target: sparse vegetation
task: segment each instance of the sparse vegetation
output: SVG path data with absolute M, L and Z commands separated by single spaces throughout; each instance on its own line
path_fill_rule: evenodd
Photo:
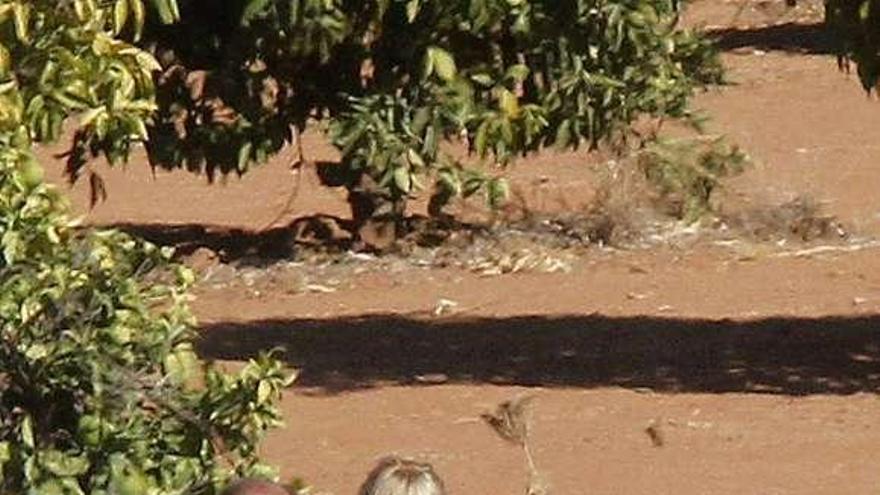
M 676 218 L 692 222 L 713 210 L 712 200 L 713 194 L 720 186 L 723 179 L 742 172 L 748 161 L 747 156 L 736 146 L 729 145 L 721 137 L 708 140 L 684 140 L 662 139 L 649 143 L 647 148 L 638 153 L 637 158 L 638 166 L 651 186 L 659 195 L 658 199 L 663 209 Z

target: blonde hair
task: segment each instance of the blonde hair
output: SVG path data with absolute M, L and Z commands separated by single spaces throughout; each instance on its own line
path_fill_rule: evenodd
M 380 460 L 376 467 L 371 471 L 359 491 L 359 495 L 445 495 L 445 488 L 441 479 L 434 471 L 430 464 L 415 461 L 394 456 L 390 456 Z

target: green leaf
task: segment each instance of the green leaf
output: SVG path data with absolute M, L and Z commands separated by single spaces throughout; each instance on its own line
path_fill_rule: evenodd
M 414 22 L 419 12 L 421 4 L 421 0 L 409 0 L 406 6 L 407 18 L 408 22 L 410 23 Z
M 428 48 L 423 59 L 422 72 L 422 78 L 426 79 L 433 75 L 435 70 L 435 62 L 432 50 Z
M 413 149 L 409 148 L 407 151 L 407 159 L 411 166 L 418 169 L 422 169 L 426 166 L 425 162 L 419 154 Z
M 29 415 L 25 415 L 21 421 L 20 430 L 20 437 L 22 444 L 30 450 L 34 449 L 35 445 L 32 421 Z
M 3 253 L 6 265 L 14 265 L 18 260 L 24 256 L 25 252 L 25 246 L 20 234 L 20 233 L 14 230 L 9 230 L 2 235 Z
M 101 441 L 103 428 L 101 419 L 97 416 L 93 415 L 82 415 L 78 422 L 78 434 L 80 439 L 86 447 L 95 447 L 99 445 Z
M 98 117 L 106 113 L 106 107 L 99 107 L 87 110 L 79 115 L 79 123 L 80 127 L 87 127 L 93 123 Z
M 12 62 L 11 55 L 7 48 L 0 42 L 0 77 L 4 77 L 8 75 L 11 68 Z
M 71 456 L 57 450 L 48 450 L 40 452 L 39 459 L 40 464 L 53 475 L 61 477 L 70 477 L 82 475 L 88 470 L 90 464 L 88 459 L 84 456 Z
M 237 161 L 237 171 L 246 171 L 248 168 L 248 164 L 250 163 L 253 146 L 251 142 L 245 142 L 239 149 Z
M 171 24 L 177 22 L 179 19 L 179 13 L 177 9 L 176 0 L 153 0 L 153 3 L 159 13 L 160 21 L 164 24 Z
M 248 26 L 252 21 L 266 13 L 267 8 L 270 4 L 271 0 L 248 0 L 246 3 L 242 13 L 240 21 L 243 26 Z
M 33 362 L 42 360 L 48 356 L 50 352 L 50 346 L 40 343 L 33 343 L 25 349 L 24 355 L 28 360 Z M 30 318 L 22 318 L 24 321 Z M 27 315 L 28 317 L 31 315 Z
M 411 190 L 412 184 L 410 171 L 405 167 L 398 167 L 394 169 L 394 173 L 393 177 L 395 186 L 401 191 L 408 194 Z
M 38 485 L 30 487 L 28 491 L 28 495 L 68 495 L 61 479 L 49 479 L 38 484 Z
M 517 83 L 521 83 L 527 79 L 530 73 L 530 70 L 527 65 L 517 64 L 510 67 L 506 72 L 505 77 Z
M 11 445 L 9 441 L 2 441 L 0 444 L 0 468 L 4 465 L 10 460 L 12 459 L 12 449 Z M 0 469 L 0 476 L 2 476 L 2 469 Z
M 520 110 L 518 98 L 510 91 L 506 89 L 501 89 L 499 93 L 499 106 L 506 116 L 510 118 L 515 118 L 519 116 Z
M 448 82 L 454 80 L 457 74 L 457 70 L 454 58 L 450 53 L 443 49 L 438 47 L 432 47 L 427 50 L 434 70 L 440 78 Z
M 490 208 L 498 208 L 509 198 L 509 186 L 507 181 L 502 178 L 494 178 L 488 182 L 487 189 L 487 197 Z
M 139 41 L 142 36 L 145 19 L 145 10 L 143 0 L 129 0 L 129 6 L 134 17 L 135 41 Z
M 122 32 L 127 22 L 129 14 L 129 0 L 116 0 L 114 7 L 114 34 L 117 35 Z
M 862 0 L 858 10 L 858 15 L 861 22 L 866 22 L 870 16 L 870 13 L 872 4 L 872 0 Z
M 29 39 L 30 7 L 30 5 L 20 2 L 13 3 L 13 12 L 15 32 L 19 41 L 23 42 L 27 42 Z
M 257 403 L 262 404 L 269 402 L 273 394 L 273 388 L 271 383 L 267 381 L 260 381 L 257 390 Z
M 571 120 L 563 120 L 559 125 L 556 131 L 556 133 L 554 145 L 559 149 L 563 149 L 567 147 L 572 143 Z
M 494 81 L 492 77 L 488 74 L 484 73 L 477 73 L 470 76 L 472 80 L 485 87 L 490 87 L 494 85 Z
M 111 485 L 111 492 L 115 495 L 142 495 L 155 492 L 154 484 L 150 478 L 144 474 L 141 470 L 133 468 L 128 468 L 115 473 L 112 478 Z
M 184 384 L 196 377 L 200 368 L 198 363 L 198 359 L 192 348 L 191 344 L 185 343 L 177 346 L 165 359 L 165 370 L 172 382 L 178 384 Z

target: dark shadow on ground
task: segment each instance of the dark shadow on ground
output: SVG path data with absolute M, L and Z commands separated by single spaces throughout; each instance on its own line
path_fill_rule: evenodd
M 99 227 L 113 228 L 158 245 L 173 247 L 178 259 L 184 259 L 203 247 L 215 253 L 221 262 L 242 265 L 267 266 L 279 261 L 296 259 L 299 253 L 318 251 L 322 252 L 339 253 L 353 249 L 353 238 L 354 224 L 351 220 L 329 215 L 319 214 L 299 217 L 285 225 L 259 230 L 253 230 L 201 224 L 142 224 L 124 223 L 104 225 Z M 432 247 L 440 246 L 452 233 L 474 234 L 487 231 L 482 225 L 457 221 L 451 217 L 431 218 L 419 215 L 409 215 L 404 221 L 403 229 L 408 233 L 398 240 L 399 245 L 415 244 Z M 376 252 L 367 246 L 360 250 Z M 385 250 L 393 253 L 394 246 Z
M 298 385 L 318 393 L 330 394 L 390 384 L 483 383 L 554 387 L 644 387 L 663 392 L 746 392 L 790 395 L 872 393 L 880 391 L 880 317 L 803 319 L 783 318 L 744 322 L 648 318 L 614 318 L 599 316 L 543 317 L 536 316 L 496 319 L 421 318 L 397 316 L 375 316 L 326 320 L 278 320 L 210 324 L 203 328 L 199 349 L 204 357 L 237 361 L 277 345 L 286 348 L 285 361 L 301 370 Z
M 810 24 L 787 23 L 750 29 L 728 28 L 708 31 L 708 35 L 716 40 L 717 46 L 723 51 L 733 51 L 745 48 L 759 49 L 765 51 L 779 51 L 806 54 L 814 54 L 825 55 L 835 53 L 832 38 L 822 23 Z
M 201 248 L 206 248 L 218 254 L 221 260 L 226 263 L 252 259 L 266 263 L 294 257 L 298 248 L 308 246 L 340 250 L 347 249 L 350 242 L 350 236 L 347 232 L 351 221 L 328 215 L 313 215 L 298 218 L 287 225 L 261 230 L 253 230 L 197 224 L 112 224 L 103 227 L 115 228 L 158 245 L 174 247 L 178 256 L 186 257 Z

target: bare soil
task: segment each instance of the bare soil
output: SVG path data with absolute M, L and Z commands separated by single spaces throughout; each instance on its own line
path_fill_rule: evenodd
M 202 354 L 222 360 L 241 360 L 268 346 L 286 346 L 285 358 L 301 371 L 299 384 L 285 396 L 283 406 L 288 426 L 271 434 L 264 452 L 288 476 L 302 476 L 320 493 L 353 494 L 376 458 L 391 451 L 435 462 L 451 493 L 522 494 L 526 473 L 520 451 L 498 439 L 477 417 L 500 401 L 524 392 L 535 394 L 532 450 L 553 494 L 866 494 L 880 491 L 880 251 L 874 242 L 880 227 L 880 106 L 863 92 L 855 77 L 840 73 L 819 25 L 821 2 L 800 2 L 796 10 L 785 10 L 783 1 L 697 0 L 686 20 L 717 31 L 733 84 L 698 96 L 695 103 L 712 117 L 709 130 L 727 135 L 751 154 L 755 164 L 723 192 L 728 201 L 760 211 L 799 197 L 810 197 L 850 233 L 845 241 L 773 242 L 744 238 L 702 240 L 681 232 L 649 248 L 557 250 L 546 246 L 521 270 L 508 269 L 522 258 L 491 261 L 492 243 L 444 266 L 432 251 L 416 251 L 413 258 L 325 257 L 294 260 L 272 249 L 288 240 L 291 217 L 314 231 L 347 214 L 343 191 L 321 188 L 308 167 L 298 179 L 283 156 L 245 176 L 214 185 L 188 173 L 151 172 L 138 157 L 124 171 L 96 167 L 108 184 L 109 200 L 88 211 L 86 183 L 68 189 L 74 207 L 93 224 L 117 225 L 185 249 L 188 261 L 204 276 L 193 305 L 203 327 Z M 595 194 L 594 155 L 548 153 L 516 165 L 512 179 L 531 208 L 557 211 L 584 207 Z M 305 148 L 310 160 L 333 160 L 334 154 L 318 134 L 309 134 Z M 645 429 L 650 423 L 660 430 L 664 445 L 655 447 Z M 487 264 L 508 265 L 507 274 L 485 269 Z

